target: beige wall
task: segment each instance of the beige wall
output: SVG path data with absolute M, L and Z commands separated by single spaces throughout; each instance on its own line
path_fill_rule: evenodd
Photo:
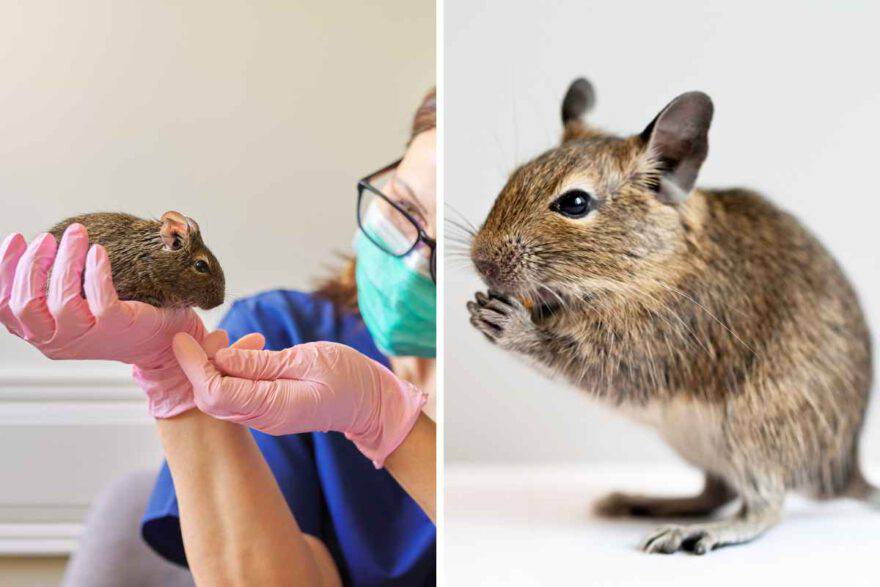
M 62 578 L 67 560 L 63 557 L 40 557 L 18 558 L 2 557 L 0 561 L 0 575 L 3 579 L 3 587 L 46 587 L 58 585 Z
M 333 251 L 347 251 L 355 228 L 355 181 L 402 153 L 412 112 L 434 79 L 434 7 L 432 1 L 392 0 L 338 3 L 309 0 L 282 2 L 186 2 L 96 1 L 71 3 L 58 0 L 0 4 L 0 235 L 17 229 L 31 237 L 63 217 L 84 211 L 121 210 L 152 217 L 174 208 L 195 217 L 226 272 L 230 298 L 276 287 L 307 288 L 336 261 Z M 25 533 L 10 523 L 77 522 L 95 490 L 123 469 L 158 464 L 159 452 L 138 391 L 130 386 L 125 367 L 107 364 L 51 363 L 13 337 L 3 335 L 0 346 L 0 550 L 20 548 Z M 29 543 L 34 549 L 64 550 L 75 532 L 61 529 Z

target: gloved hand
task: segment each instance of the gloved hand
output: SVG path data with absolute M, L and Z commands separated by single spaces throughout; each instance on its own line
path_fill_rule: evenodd
M 187 332 L 200 341 L 205 338 L 205 329 L 199 317 L 190 309 L 161 309 L 139 302 L 119 300 L 113 284 L 110 264 L 105 250 L 99 244 L 89 248 L 87 231 L 81 224 L 73 224 L 65 231 L 59 246 L 51 234 L 42 234 L 28 245 L 22 235 L 16 233 L 7 237 L 0 246 L 0 320 L 10 332 L 24 339 L 51 359 L 87 359 L 114 360 L 133 365 L 134 378 L 147 394 L 150 414 L 158 418 L 168 418 L 194 407 L 191 385 L 177 363 L 171 348 L 172 337 L 179 332 Z M 45 286 L 51 270 L 48 293 Z
M 320 431 L 341 431 L 380 469 L 385 460 L 403 441 L 416 422 L 427 395 L 380 364 L 346 345 L 329 342 L 305 343 L 280 351 L 246 350 L 231 348 L 220 349 L 209 361 L 203 348 L 190 335 L 180 334 L 174 338 L 173 348 L 182 368 L 193 385 L 196 403 L 201 410 L 215 417 L 235 422 L 275 435 Z

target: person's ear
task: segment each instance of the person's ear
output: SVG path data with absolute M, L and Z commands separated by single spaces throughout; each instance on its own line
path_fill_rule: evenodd
M 563 133 L 562 142 L 590 135 L 592 133 L 584 121 L 584 115 L 592 109 L 595 103 L 595 94 L 592 84 L 584 78 L 578 78 L 571 83 L 566 93 L 562 103 L 561 113 L 563 126 Z
M 659 199 L 667 204 L 682 202 L 693 190 L 698 174 L 708 152 L 708 131 L 712 120 L 714 107 L 709 96 L 702 92 L 695 91 L 680 95 L 667 105 L 644 130 L 640 135 L 651 155 L 659 161 L 662 170 L 655 189 Z
M 166 211 L 161 218 L 160 236 L 162 240 L 164 249 L 170 251 L 176 251 L 181 249 L 188 245 L 194 233 L 198 232 L 198 226 L 195 221 L 175 211 Z

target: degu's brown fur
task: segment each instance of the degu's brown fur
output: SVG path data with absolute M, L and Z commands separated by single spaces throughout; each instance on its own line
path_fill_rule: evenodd
M 120 299 L 140 301 L 159 307 L 184 307 L 195 306 L 205 309 L 211 309 L 223 303 L 225 292 L 225 278 L 220 264 L 204 243 L 197 222 L 177 212 L 168 211 L 158 220 L 146 220 L 128 214 L 104 212 L 85 214 L 69 218 L 55 225 L 49 231 L 59 242 L 65 229 L 73 223 L 82 224 L 87 230 L 90 244 L 100 244 L 106 249 L 111 265 L 113 281 Z
M 658 516 L 706 516 L 739 496 L 742 508 L 731 519 L 688 525 L 663 525 L 642 543 L 646 552 L 704 551 L 754 538 L 778 522 L 786 491 L 799 490 L 818 498 L 848 496 L 880 506 L 880 493 L 859 474 L 857 447 L 872 378 L 870 337 L 857 297 L 841 269 L 824 247 L 794 218 L 756 193 L 741 189 L 710 190 L 693 187 L 708 148 L 707 135 L 714 107 L 706 94 L 686 93 L 669 104 L 639 136 L 613 137 L 585 124 L 580 118 L 592 102 L 592 87 L 584 79 L 574 82 L 563 104 L 564 142 L 515 170 L 472 242 L 471 257 L 490 290 L 468 304 L 472 324 L 500 347 L 523 354 L 586 391 L 652 426 L 680 455 L 707 474 L 703 493 L 682 499 L 612 494 L 597 506 L 603 514 Z

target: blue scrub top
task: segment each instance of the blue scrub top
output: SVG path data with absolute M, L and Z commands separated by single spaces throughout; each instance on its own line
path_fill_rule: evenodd
M 321 539 L 331 552 L 346 585 L 434 585 L 436 581 L 435 562 L 436 528 L 420 508 L 385 470 L 377 469 L 340 433 L 316 433 L 276 436 L 251 431 L 272 471 L 302 531 Z M 360 317 L 350 313 L 340 313 L 328 300 L 302 292 L 277 290 L 237 301 L 221 323 L 233 341 L 248 333 L 259 332 L 265 336 L 267 349 L 280 350 L 300 343 L 323 340 L 344 343 L 387 366 L 388 361 L 375 346 Z M 186 565 L 179 520 L 178 502 L 169 469 L 166 462 L 162 467 L 142 523 L 142 535 L 149 545 L 162 556 L 181 565 Z

